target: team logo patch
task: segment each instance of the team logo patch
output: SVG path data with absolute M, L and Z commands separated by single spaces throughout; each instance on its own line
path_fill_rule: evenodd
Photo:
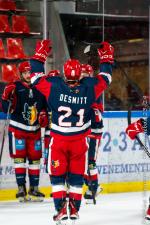
M 42 147 L 41 146 L 41 142 L 42 141 L 39 140 L 35 141 L 35 146 L 34 147 L 36 151 L 40 151 Z
M 27 120 L 29 125 L 33 125 L 34 123 L 37 119 L 37 113 L 38 115 L 37 111 L 36 104 L 35 102 L 33 106 L 29 106 L 28 103 L 25 103 L 24 106 L 24 112 L 22 112 L 24 120 Z
M 55 168 L 59 167 L 60 163 L 59 164 L 59 160 L 54 161 L 53 159 L 52 162 L 52 166 Z
M 17 150 L 24 150 L 25 148 L 25 140 L 23 139 L 16 139 L 15 141 L 15 145 Z

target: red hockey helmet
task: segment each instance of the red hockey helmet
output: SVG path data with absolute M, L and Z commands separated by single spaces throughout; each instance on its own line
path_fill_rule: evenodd
M 85 73 L 89 75 L 89 76 L 93 76 L 94 71 L 93 70 L 92 66 L 88 64 L 82 64 L 81 67 L 81 73 Z
M 29 62 L 27 61 L 23 62 L 22 62 L 18 65 L 18 69 L 20 73 L 26 72 L 27 71 L 31 71 L 31 67 Z
M 64 75 L 66 79 L 66 80 L 71 81 L 76 81 L 80 79 L 81 73 L 81 65 L 79 61 L 75 59 L 70 59 L 66 61 L 64 65 Z
M 46 75 L 51 77 L 58 76 L 60 75 L 60 71 L 58 70 L 50 70 L 52 71 L 48 71 L 50 72 Z

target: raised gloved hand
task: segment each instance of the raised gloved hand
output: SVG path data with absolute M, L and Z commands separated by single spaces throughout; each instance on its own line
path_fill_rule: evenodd
M 108 63 L 113 64 L 114 62 L 114 47 L 110 44 L 107 42 L 102 42 L 101 45 L 101 47 L 96 50 L 98 50 L 98 54 L 100 58 L 100 63 Z
M 2 95 L 2 99 L 4 100 L 8 100 L 6 101 L 10 100 L 10 102 L 13 98 L 15 91 L 15 89 L 16 87 L 14 83 L 10 83 L 7 85 L 6 86 Z
M 60 71 L 58 70 L 52 70 L 48 72 L 47 76 L 52 77 L 59 76 L 60 75 Z
M 143 123 L 144 120 L 143 119 L 139 119 L 139 120 L 129 125 L 126 130 L 127 135 L 132 139 L 135 139 L 137 134 L 142 133 L 144 132 Z
M 41 40 L 43 41 L 38 41 L 36 45 L 35 53 L 33 57 L 31 58 L 34 59 L 35 59 L 44 63 L 46 60 L 48 56 L 49 55 L 50 55 L 52 48 L 52 44 L 51 40 Z
M 47 112 L 44 110 L 42 110 L 39 114 L 38 120 L 40 125 L 40 126 L 44 128 L 48 126 L 49 123 L 48 116 Z

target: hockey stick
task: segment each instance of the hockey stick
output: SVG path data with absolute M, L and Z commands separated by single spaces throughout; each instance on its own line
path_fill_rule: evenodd
M 1 166 L 1 162 L 4 148 L 5 138 L 8 125 L 9 114 L 10 112 L 11 105 L 11 101 L 9 101 L 8 109 L 7 112 L 5 121 L 3 134 L 2 137 L 2 142 L 0 150 L 0 164 Z
M 146 147 L 137 135 L 135 138 L 138 142 L 142 148 L 149 158 L 150 158 L 150 153 L 147 146 Z M 128 125 L 131 124 L 131 111 L 129 108 L 128 113 L 127 117 L 128 115 Z

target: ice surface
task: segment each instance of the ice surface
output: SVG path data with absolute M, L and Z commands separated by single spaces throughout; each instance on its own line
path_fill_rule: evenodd
M 144 218 L 146 210 L 148 203 L 148 197 L 150 193 L 137 192 L 135 193 L 107 194 L 101 195 L 98 197 L 96 205 L 90 204 L 86 205 L 84 200 L 82 204 L 80 212 L 80 219 L 76 223 L 76 225 L 141 225 L 145 224 Z M 7 202 L 0 202 L 0 225 L 51 225 L 55 224 L 52 219 L 54 212 L 53 202 L 47 199 L 42 203 L 19 203 L 15 201 Z M 69 220 L 67 225 L 71 224 Z

